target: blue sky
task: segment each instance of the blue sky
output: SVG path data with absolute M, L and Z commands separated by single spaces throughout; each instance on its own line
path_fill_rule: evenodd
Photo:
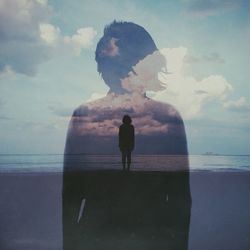
M 225 154 L 250 154 L 250 139 L 249 135 L 250 125 L 250 77 L 249 73 L 250 51 L 250 26 L 249 1 L 217 0 L 195 0 L 163 1 L 113 1 L 77 0 L 73 1 L 59 0 L 0 0 L 0 141 L 0 153 L 63 153 L 65 138 L 70 116 L 74 109 L 91 98 L 107 92 L 108 88 L 97 73 L 94 55 L 96 45 L 103 33 L 103 28 L 115 19 L 134 22 L 144 27 L 151 35 L 159 50 L 165 51 L 168 70 L 173 70 L 173 77 L 166 80 L 170 90 L 178 86 L 177 93 L 180 98 L 172 99 L 168 92 L 153 94 L 154 98 L 174 104 L 183 116 L 186 127 L 190 154 L 197 154 L 209 151 Z M 197 89 L 207 92 L 205 96 L 197 99 L 194 94 Z

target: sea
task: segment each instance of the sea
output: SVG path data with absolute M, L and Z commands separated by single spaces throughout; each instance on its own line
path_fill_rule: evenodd
M 54 173 L 59 173 L 63 171 L 64 154 L 0 154 L 0 173 L 45 173 L 49 172 Z M 189 155 L 188 158 L 190 171 L 250 171 L 250 155 Z M 180 170 L 180 166 L 183 162 L 183 156 L 167 155 L 132 155 L 132 159 L 131 170 L 170 171 Z M 83 169 L 120 169 L 122 168 L 120 155 L 69 155 L 71 162 Z

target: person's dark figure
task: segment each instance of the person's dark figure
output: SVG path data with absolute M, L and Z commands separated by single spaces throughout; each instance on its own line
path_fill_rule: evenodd
M 96 47 L 96 54 L 97 69 L 110 90 L 105 97 L 83 104 L 74 110 L 70 121 L 65 145 L 62 198 L 63 202 L 63 250 L 70 250 L 149 250 L 156 249 L 187 250 L 188 246 L 190 217 L 191 213 L 191 195 L 189 181 L 189 166 L 187 142 L 184 123 L 178 111 L 170 104 L 157 101 L 147 97 L 147 91 L 157 91 L 162 88 L 158 76 L 159 72 L 167 72 L 165 57 L 159 53 L 152 37 L 143 27 L 131 22 L 119 22 L 115 21 L 105 27 L 103 36 L 99 41 Z M 130 156 L 132 151 L 139 156 L 136 169 L 129 175 L 115 169 L 116 164 L 112 164 L 110 156 L 115 156 L 119 154 L 118 141 L 118 133 L 121 118 L 125 114 L 129 114 L 136 129 L 136 147 L 133 151 L 134 144 L 132 137 L 128 135 L 132 129 L 132 125 L 125 122 L 121 127 L 120 147 L 129 169 L 130 163 Z M 101 159 L 104 163 L 95 168 L 96 159 Z M 166 162 L 162 164 L 160 155 L 166 156 Z M 151 166 L 147 159 L 151 159 L 156 158 Z
M 119 128 L 119 147 L 122 154 L 122 160 L 123 170 L 127 169 L 126 168 L 126 160 L 127 162 L 127 168 L 128 172 L 130 170 L 131 160 L 131 152 L 133 151 L 134 147 L 134 126 L 130 123 L 132 123 L 132 120 L 130 116 L 126 115 L 124 115 L 123 119 L 123 123 Z

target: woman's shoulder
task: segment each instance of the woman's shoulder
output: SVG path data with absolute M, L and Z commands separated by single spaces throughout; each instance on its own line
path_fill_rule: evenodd
M 155 115 L 159 115 L 163 117 L 168 117 L 174 119 L 182 120 L 182 118 L 179 112 L 175 107 L 168 103 L 162 102 L 156 100 L 150 99 L 148 99 L 147 105 L 144 107 L 152 111 Z
M 73 112 L 72 116 L 75 117 L 83 116 L 87 116 L 89 112 L 89 109 L 87 105 L 83 104 L 82 104 L 78 106 Z
M 103 98 L 99 98 L 101 99 L 90 101 L 88 101 L 81 104 L 76 108 L 75 108 L 73 112 L 73 116 L 85 116 L 89 114 L 89 112 L 94 111 L 92 110 L 99 108 L 97 107 L 101 107 L 103 102 L 104 102 Z

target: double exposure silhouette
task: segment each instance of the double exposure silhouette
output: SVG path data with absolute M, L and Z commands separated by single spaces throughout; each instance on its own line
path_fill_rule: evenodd
M 158 79 L 158 73 L 167 74 L 165 59 L 158 50 L 152 38 L 144 28 L 131 22 L 114 22 L 104 28 L 104 34 L 97 44 L 96 53 L 96 60 L 98 67 L 98 71 L 109 88 L 107 95 L 97 100 L 83 104 L 74 111 L 69 125 L 65 148 L 63 184 L 63 243 L 64 249 L 152 249 L 187 249 L 189 228 L 191 200 L 189 185 L 189 169 L 187 145 L 184 125 L 181 117 L 175 108 L 169 104 L 158 102 L 147 97 L 146 91 L 158 91 L 166 88 Z M 134 145 L 132 136 L 132 142 L 124 146 L 123 125 L 118 129 L 125 114 L 132 118 L 135 129 L 136 146 L 133 153 L 141 156 L 141 161 L 146 163 L 147 156 L 171 155 L 171 164 L 166 163 L 157 170 L 157 159 L 154 165 L 137 169 L 137 163 L 133 162 L 133 170 L 130 175 L 126 175 L 109 160 L 112 155 L 119 155 L 118 143 L 123 156 L 123 168 L 125 157 L 130 168 L 130 154 Z M 105 156 L 99 166 L 93 167 L 93 154 L 95 159 L 101 155 Z
M 122 154 L 122 158 L 123 170 L 125 170 L 126 165 L 126 161 L 127 163 L 128 170 L 130 170 L 131 158 L 131 152 L 133 151 L 134 147 L 134 126 L 130 123 L 132 123 L 132 120 L 130 116 L 126 115 L 123 118 L 123 124 L 120 126 L 119 131 L 119 148 Z

